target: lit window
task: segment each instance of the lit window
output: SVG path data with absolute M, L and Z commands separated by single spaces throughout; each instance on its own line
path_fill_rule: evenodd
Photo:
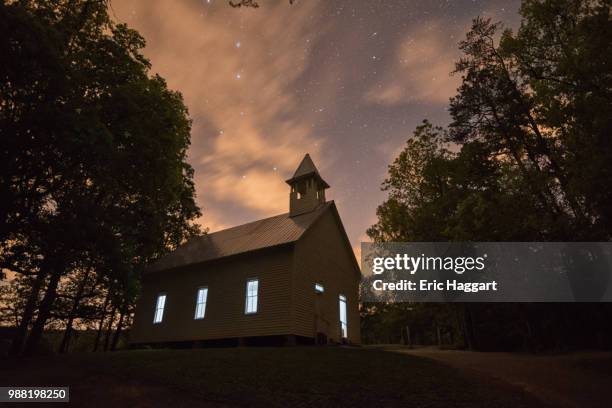
M 252 279 L 247 281 L 246 291 L 245 310 L 245 314 L 252 314 L 257 312 L 258 304 L 258 279 Z
M 315 283 L 315 292 L 319 294 L 323 293 L 324 291 L 324 287 L 323 285 L 319 283 Z
M 341 336 L 342 338 L 346 338 L 348 337 L 347 332 L 347 301 L 345 296 L 343 295 L 339 295 L 339 300 L 340 322 Z
M 163 318 L 164 309 L 166 300 L 166 294 L 159 294 L 157 298 L 155 310 L 153 323 L 161 323 Z
M 197 294 L 196 300 L 195 319 L 204 319 L 205 315 L 208 287 L 202 287 L 198 289 Z

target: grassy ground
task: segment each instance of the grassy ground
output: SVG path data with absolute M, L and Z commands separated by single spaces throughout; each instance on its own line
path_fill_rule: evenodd
M 71 405 L 92 407 L 101 406 L 171 406 L 175 407 L 184 406 L 312 406 L 449 407 L 539 407 L 543 404 L 519 390 L 494 380 L 468 376 L 458 370 L 427 359 L 372 349 L 344 348 L 287 347 L 283 348 L 243 348 L 180 350 L 150 350 L 107 353 L 78 353 L 62 356 L 52 356 L 11 363 L 0 362 L 0 385 L 70 385 Z

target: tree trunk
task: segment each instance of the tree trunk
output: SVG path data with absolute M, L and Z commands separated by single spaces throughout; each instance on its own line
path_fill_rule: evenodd
M 466 304 L 463 307 L 463 312 L 462 325 L 465 345 L 466 349 L 471 350 L 476 349 L 475 338 L 472 314 L 470 310 L 470 305 Z
M 69 342 L 72 334 L 73 329 L 72 325 L 80 303 L 84 289 L 86 285 L 90 273 L 90 269 L 88 268 L 77 290 L 73 304 L 69 315 L 68 320 L 60 348 L 59 353 L 65 353 L 68 349 Z
M 93 352 L 96 352 L 99 346 L 100 339 L 102 334 L 104 321 L 106 316 L 106 312 L 110 298 L 110 291 L 108 291 L 105 300 L 102 310 L 102 312 L 98 327 L 96 338 L 94 345 Z
M 410 348 L 412 348 L 412 339 L 411 335 L 410 326 L 408 325 L 406 325 L 405 330 L 406 336 L 405 341 L 405 345 L 406 345 Z
M 50 279 L 43 299 L 40 304 L 37 318 L 28 337 L 25 348 L 24 355 L 32 355 L 36 350 L 42 337 L 42 336 L 46 322 L 49 317 L 57 292 L 57 288 L 61 277 L 64 271 L 64 267 L 57 267 L 52 270 Z
M 125 315 L 126 315 L 128 307 L 127 303 L 127 299 L 123 305 L 120 311 L 120 315 L 116 330 L 114 334 L 111 346 L 111 351 L 115 351 L 119 340 L 123 325 Z
M 111 333 L 112 331 L 112 327 L 117 309 L 117 305 L 113 305 L 112 311 L 111 311 L 106 334 L 105 338 L 104 351 L 108 351 Z
M 523 303 L 519 303 L 518 306 L 520 317 L 522 321 L 524 329 L 523 332 L 523 349 L 530 351 L 534 351 L 536 346 L 534 334 L 533 327 L 531 323 L 529 305 Z
M 46 270 L 41 269 L 38 273 L 31 289 L 30 295 L 25 306 L 23 314 L 12 341 L 11 347 L 8 353 L 13 356 L 19 356 L 22 352 L 27 335 L 27 331 L 38 302 L 38 296 L 42 286 L 46 277 Z

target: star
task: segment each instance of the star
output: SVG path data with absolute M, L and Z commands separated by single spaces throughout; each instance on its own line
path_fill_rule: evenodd
M 158 26 L 150 14 L 141 17 L 140 9 L 132 16 L 133 2 L 120 2 L 126 20 L 137 20 L 145 32 L 164 30 L 163 35 L 177 34 L 191 39 L 189 46 L 165 49 L 176 42 L 164 41 L 149 50 L 155 61 L 164 61 L 180 52 L 185 54 L 185 63 L 201 63 L 197 50 L 207 50 L 208 56 L 202 75 L 184 77 L 185 68 L 177 64 L 167 80 L 180 84 L 194 114 L 192 157 L 198 157 L 203 148 L 210 148 L 210 159 L 204 163 L 193 162 L 197 174 L 208 177 L 227 171 L 237 183 L 249 179 L 243 164 L 256 166 L 274 180 L 292 170 L 293 163 L 273 164 L 279 151 L 310 151 L 318 167 L 326 163 L 332 168 L 325 179 L 346 179 L 346 183 L 334 183 L 331 194 L 348 201 L 353 183 L 370 188 L 369 192 L 346 206 L 344 216 L 352 239 L 358 239 L 369 225 L 364 218 L 375 219 L 375 208 L 387 197 L 377 189 L 386 172 L 386 167 L 424 116 L 431 116 L 445 125 L 448 121 L 447 102 L 437 95 L 442 92 L 455 92 L 445 70 L 452 71 L 455 57 L 460 55 L 456 42 L 463 38 L 472 18 L 485 12 L 515 18 L 520 0 L 496 1 L 483 5 L 477 0 L 414 2 L 355 1 L 342 4 L 327 2 L 320 7 L 288 6 L 288 0 L 281 1 L 283 7 L 268 7 L 261 11 L 228 9 L 227 1 L 195 0 L 199 8 L 180 7 L 166 17 L 174 23 Z M 252 212 L 247 201 L 237 213 L 214 202 L 216 214 L 232 222 Z M 243 147 L 239 143 L 252 137 L 240 133 L 251 128 L 258 143 L 247 147 L 263 151 L 255 159 L 247 155 L 240 157 Z M 290 12 L 298 30 L 286 30 L 281 19 Z M 193 11 L 197 22 L 207 21 L 206 27 L 187 24 Z M 332 150 L 341 151 L 342 159 L 331 166 Z M 236 162 L 223 162 L 231 147 Z M 217 188 L 215 183 L 198 185 L 207 191 Z M 373 154 L 370 147 L 372 143 L 385 146 Z M 350 166 L 362 168 L 359 172 L 343 173 Z M 225 191 L 210 191 L 210 197 L 220 194 L 219 204 Z M 243 50 L 243 37 L 249 46 Z M 153 35 L 150 42 L 154 45 L 157 38 Z M 421 88 L 428 91 L 420 95 Z

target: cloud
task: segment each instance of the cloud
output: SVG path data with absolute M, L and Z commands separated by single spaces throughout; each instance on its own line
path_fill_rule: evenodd
M 254 215 L 270 215 L 287 210 L 288 187 L 284 182 L 291 174 L 305 153 L 309 152 L 316 157 L 322 143 L 311 131 L 308 116 L 300 112 L 300 105 L 290 86 L 306 69 L 310 51 L 307 40 L 314 42 L 323 29 L 319 27 L 313 33 L 311 17 L 319 6 L 318 2 L 303 2 L 290 6 L 284 2 L 266 4 L 266 9 L 233 9 L 224 2 L 211 3 L 166 1 L 154 2 L 140 0 L 131 2 L 112 2 L 117 18 L 139 30 L 148 41 L 145 53 L 152 61 L 154 70 L 167 79 L 170 88 L 181 91 L 193 119 L 192 144 L 189 153 L 190 160 L 196 171 L 196 185 L 199 203 L 204 209 L 203 224 L 213 228 L 227 225 L 222 220 L 222 208 L 227 205 L 238 206 Z
M 254 168 L 247 171 L 241 176 L 229 173 L 220 173 L 208 186 L 214 191 L 223 199 L 231 200 L 232 198 L 239 197 L 244 199 L 239 203 L 244 206 L 265 212 L 281 213 L 286 211 L 288 203 L 288 187 L 281 177 L 272 175 L 268 172 L 257 168 Z
M 407 34 L 400 43 L 394 55 L 395 60 L 383 75 L 383 79 L 368 90 L 364 97 L 367 102 L 389 105 L 404 104 L 414 102 L 421 102 L 439 104 L 447 104 L 449 97 L 454 95 L 460 81 L 459 77 L 450 75 L 454 68 L 454 63 L 458 58 L 457 42 L 464 31 L 462 27 L 449 34 L 449 27 L 442 28 L 441 22 L 420 27 Z
M 285 1 L 267 1 L 258 9 L 230 8 L 225 0 L 114 0 L 111 7 L 117 19 L 138 30 L 148 40 L 145 55 L 151 59 L 153 70 L 167 79 L 169 87 L 182 93 L 193 121 L 189 161 L 195 168 L 198 203 L 205 213 L 199 222 L 213 231 L 287 211 L 289 190 L 283 180 L 291 176 L 304 153 L 309 152 L 332 188 L 328 196 L 344 204 L 341 213 L 352 242 L 358 241 L 385 195 L 378 187 L 385 175 L 386 165 L 404 145 L 406 138 L 425 116 L 445 124 L 447 98 L 454 94 L 457 78 L 447 77 L 458 54 L 456 42 L 464 36 L 471 17 L 479 13 L 481 5 L 448 4 L 440 14 L 438 5 L 422 2 L 404 7 L 373 5 L 368 2 L 354 2 L 348 7 L 340 2 L 309 0 L 290 5 Z M 412 101 L 433 103 L 407 110 L 402 106 Z M 500 5 L 496 0 L 489 8 L 496 11 Z
M 233 226 L 228 224 L 224 221 L 223 215 L 216 211 L 212 210 L 213 211 L 208 211 L 195 221 L 197 223 L 207 230 L 208 233 L 212 233 L 218 231 L 231 227 Z

